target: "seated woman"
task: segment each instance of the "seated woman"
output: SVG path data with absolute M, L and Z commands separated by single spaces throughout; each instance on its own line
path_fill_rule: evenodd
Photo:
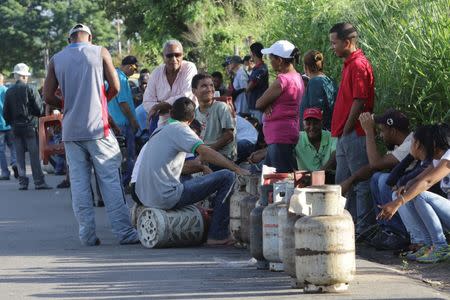
M 407 226 L 414 226 L 413 230 L 417 230 L 423 234 L 425 241 L 425 245 L 418 250 L 408 255 L 408 258 L 425 263 L 435 263 L 450 258 L 450 248 L 447 243 L 444 231 L 450 231 L 450 201 L 442 196 L 427 190 L 436 183 L 440 181 L 442 190 L 449 193 L 450 171 L 450 148 L 448 140 L 449 133 L 449 129 L 447 125 L 429 125 L 419 127 L 414 133 L 411 148 L 411 153 L 415 159 L 423 161 L 427 159 L 433 159 L 433 163 L 419 175 L 415 178 L 409 181 L 404 187 L 400 187 L 394 195 L 393 201 L 383 206 L 377 218 L 382 219 L 390 220 L 403 204 L 409 209 L 415 225 L 406 225 L 409 232 L 412 229 Z M 411 200 L 413 205 L 407 204 Z

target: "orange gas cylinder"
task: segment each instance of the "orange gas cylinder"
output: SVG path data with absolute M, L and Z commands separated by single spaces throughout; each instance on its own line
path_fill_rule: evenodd
M 56 154 L 64 154 L 64 143 L 54 144 L 50 144 L 50 141 L 54 128 L 62 128 L 62 124 L 63 114 L 54 114 L 49 116 L 39 117 L 39 143 L 40 157 L 44 164 L 48 164 L 49 156 Z

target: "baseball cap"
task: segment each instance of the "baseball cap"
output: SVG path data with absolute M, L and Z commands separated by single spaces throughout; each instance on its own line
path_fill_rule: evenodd
M 123 65 L 134 65 L 132 64 L 138 65 L 138 61 L 136 57 L 134 56 L 128 56 L 124 57 L 121 63 Z
M 318 120 L 322 120 L 322 112 L 320 108 L 312 107 L 314 108 L 309 108 L 305 110 L 303 116 L 303 120 L 305 120 L 309 118 L 313 118 Z
M 398 110 L 394 109 L 388 109 L 382 115 L 376 116 L 374 118 L 375 123 L 384 125 L 386 126 L 395 128 L 401 130 L 409 130 L 409 119 L 403 113 Z
M 69 32 L 69 37 L 74 33 L 82 31 L 88 33 L 90 35 L 92 35 L 89 27 L 83 24 L 79 23 L 72 27 L 71 30 Z
M 270 48 L 265 48 L 261 50 L 262 55 L 263 54 L 271 54 L 284 58 L 289 58 L 293 57 L 291 55 L 295 47 L 293 44 L 286 40 L 280 40 L 271 45 Z
M 242 64 L 243 62 L 240 56 L 235 55 L 233 56 L 227 56 L 225 59 L 224 64 L 223 62 L 222 66 L 225 67 L 233 63 Z
M 29 67 L 24 63 L 19 63 L 14 66 L 13 73 L 16 74 L 23 76 L 31 76 L 31 73 L 29 71 Z

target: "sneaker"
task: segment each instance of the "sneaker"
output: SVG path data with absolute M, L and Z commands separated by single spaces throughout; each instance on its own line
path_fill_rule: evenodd
M 37 190 L 48 190 L 53 188 L 49 186 L 45 183 L 42 184 L 38 185 L 35 186 L 36 191 Z
M 14 176 L 16 179 L 20 176 L 19 175 L 18 169 L 16 165 L 13 165 L 12 168 L 14 175 Z
M 28 190 L 28 185 L 19 185 L 19 190 Z
M 429 252 L 430 252 L 431 248 L 431 246 L 427 245 L 425 245 L 415 251 L 409 251 L 404 254 L 404 257 L 408 260 L 412 261 L 416 261 L 418 257 L 420 257 L 424 255 Z
M 57 186 L 58 189 L 69 188 L 70 188 L 70 181 L 66 179 L 64 179 L 64 180 L 60 182 Z
M 430 252 L 428 252 L 421 256 L 416 258 L 416 261 L 420 263 L 435 263 L 446 260 L 446 259 L 450 258 L 450 248 L 447 244 L 446 246 L 435 247 L 434 245 Z
M 10 176 L 0 176 L 0 180 L 7 181 L 5 180 L 10 180 Z
M 395 233 L 386 230 L 382 230 L 377 232 L 375 236 L 369 241 L 369 244 L 376 248 L 378 250 L 397 250 L 405 248 L 409 243 L 409 241 L 403 237 Z
M 363 229 L 355 234 L 355 241 L 356 243 L 360 243 L 368 241 L 375 237 L 378 232 L 381 231 L 381 227 L 377 224 L 373 224 L 375 225 L 371 225 Z

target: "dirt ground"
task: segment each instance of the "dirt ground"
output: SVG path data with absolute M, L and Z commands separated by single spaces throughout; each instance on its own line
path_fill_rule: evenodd
M 449 260 L 435 264 L 423 264 L 412 262 L 394 255 L 393 251 L 379 251 L 373 248 L 363 244 L 359 244 L 357 247 L 357 255 L 363 258 L 392 267 L 398 271 L 409 276 L 420 280 L 441 291 L 450 293 L 450 260 Z

